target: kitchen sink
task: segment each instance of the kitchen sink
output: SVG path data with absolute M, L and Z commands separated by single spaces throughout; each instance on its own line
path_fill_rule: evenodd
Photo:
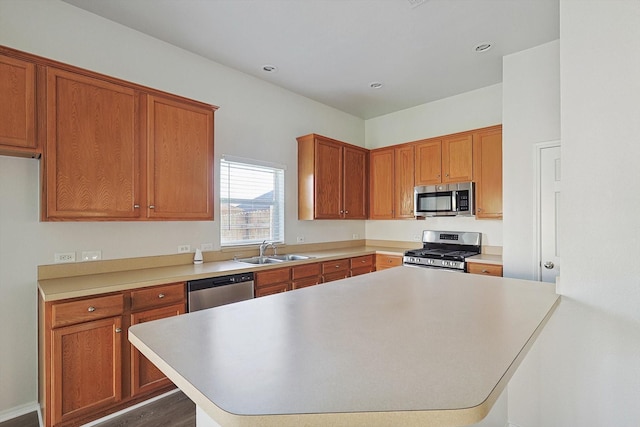
M 274 255 L 268 258 L 271 259 L 275 259 L 283 261 L 290 261 L 305 260 L 310 259 L 313 257 L 303 255 L 291 254 L 286 254 L 282 255 Z
M 248 258 L 240 258 L 234 260 L 237 262 L 247 263 L 256 265 L 282 263 L 289 261 L 305 260 L 313 258 L 308 256 L 293 254 L 286 254 L 282 255 L 263 256 L 263 257 L 256 256 Z

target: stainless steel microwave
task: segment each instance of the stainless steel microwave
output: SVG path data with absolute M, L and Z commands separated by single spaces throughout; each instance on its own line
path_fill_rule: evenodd
M 429 186 L 419 186 L 414 188 L 414 212 L 416 217 L 449 216 L 472 216 L 475 214 L 474 201 L 474 182 L 465 182 L 467 183 L 447 184 L 441 184 Z

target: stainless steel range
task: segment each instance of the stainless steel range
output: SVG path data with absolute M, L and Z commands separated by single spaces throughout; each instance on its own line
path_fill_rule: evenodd
M 442 231 L 424 230 L 422 235 L 423 247 L 405 252 L 403 260 L 403 264 L 407 266 L 429 268 L 437 268 L 450 271 L 465 272 L 466 268 L 465 258 L 481 253 L 481 233 L 473 232 L 462 232 Z

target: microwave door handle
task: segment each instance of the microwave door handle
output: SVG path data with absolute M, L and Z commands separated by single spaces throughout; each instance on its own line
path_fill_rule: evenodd
M 458 192 L 456 191 L 452 191 L 452 212 L 454 213 L 458 211 L 457 207 L 458 201 Z

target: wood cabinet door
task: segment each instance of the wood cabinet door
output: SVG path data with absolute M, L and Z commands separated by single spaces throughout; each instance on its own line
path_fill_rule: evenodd
M 122 394 L 121 373 L 122 353 L 122 317 L 113 317 L 56 329 L 52 330 L 52 352 L 51 356 L 53 367 L 51 375 L 52 407 L 46 409 L 51 412 L 52 425 L 56 425 L 69 419 L 97 411 L 121 400 Z
M 475 274 L 487 275 L 501 277 L 503 273 L 503 266 L 499 265 L 478 263 L 467 263 L 467 267 L 468 273 Z
M 442 183 L 454 183 L 470 181 L 473 179 L 473 135 L 469 133 L 442 139 Z
M 138 106 L 137 96 L 133 89 L 77 74 L 52 68 L 47 68 L 47 120 L 44 187 L 46 207 L 43 217 L 50 220 L 71 219 L 122 219 L 138 217 L 140 209 L 136 208 L 139 203 L 139 150 L 136 117 Z
M 346 145 L 343 149 L 343 207 L 345 219 L 366 219 L 368 207 L 368 177 L 367 172 L 368 154 L 367 150 L 353 148 Z
M 415 147 L 415 185 L 418 186 L 438 184 L 442 182 L 442 144 L 440 139 L 432 139 L 417 143 Z
M 151 219 L 198 220 L 213 220 L 213 203 L 214 111 L 197 104 L 150 95 L 147 104 L 147 181 L 148 204 L 147 215 Z
M 6 56 L 0 54 L 0 146 L 16 147 L 30 149 L 34 152 L 37 145 L 36 138 L 35 65 L 28 62 Z
M 407 145 L 395 148 L 395 162 L 394 175 L 395 179 L 394 200 L 394 218 L 414 218 L 414 182 L 415 176 L 414 154 L 415 150 L 413 145 Z
M 392 219 L 394 216 L 394 169 L 395 165 L 394 160 L 394 148 L 375 149 L 370 152 L 370 219 Z
M 381 270 L 389 268 L 401 266 L 403 262 L 403 257 L 399 255 L 376 254 L 376 270 Z
M 484 132 L 480 132 L 474 135 L 474 150 L 475 178 L 476 186 L 475 190 L 476 210 L 476 218 L 484 218 L 499 219 L 503 217 L 502 184 L 502 132 L 501 127 Z
M 338 219 L 342 218 L 343 184 L 343 161 L 342 146 L 336 142 L 330 141 L 320 137 L 316 137 L 315 143 L 314 190 L 315 195 L 314 208 L 314 217 L 317 219 Z
M 171 381 L 152 363 L 144 356 L 132 345 L 130 345 L 131 371 L 131 395 L 134 396 L 152 391 L 170 385 Z M 131 325 L 142 323 L 164 318 L 176 316 L 185 313 L 185 303 L 158 308 L 131 314 Z

